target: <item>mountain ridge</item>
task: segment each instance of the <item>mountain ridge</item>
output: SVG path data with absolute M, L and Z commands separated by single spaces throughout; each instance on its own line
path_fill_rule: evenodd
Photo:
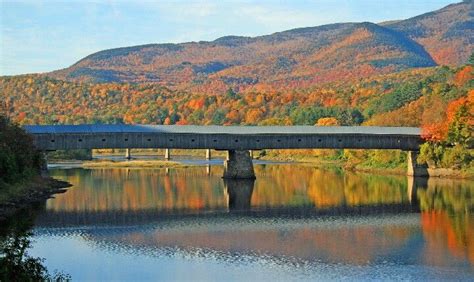
M 333 23 L 320 26 L 299 28 L 253 37 L 231 35 L 220 37 L 212 41 L 177 43 L 147 44 L 103 50 L 89 55 L 67 68 L 44 74 L 62 80 L 93 82 L 147 82 L 158 83 L 171 88 L 197 91 L 220 92 L 230 87 L 240 90 L 258 85 L 285 86 L 308 86 L 319 83 L 348 79 L 355 79 L 412 68 L 428 67 L 441 64 L 459 65 L 465 62 L 474 45 L 472 3 L 464 2 L 450 5 L 441 9 L 408 19 L 377 24 L 368 22 Z M 432 28 L 430 22 L 438 19 L 447 26 Z M 412 26 L 420 26 L 420 33 L 413 32 Z M 461 15 L 458 20 L 452 18 L 453 13 Z M 450 35 L 448 43 L 444 38 Z

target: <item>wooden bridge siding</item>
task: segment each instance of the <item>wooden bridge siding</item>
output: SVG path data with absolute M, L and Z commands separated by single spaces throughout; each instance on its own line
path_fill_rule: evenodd
M 37 148 L 46 151 L 76 149 L 149 148 L 192 149 L 242 150 L 275 149 L 313 149 L 317 148 L 338 149 L 398 149 L 408 151 L 417 151 L 422 141 L 419 136 L 407 135 L 344 134 L 226 134 L 161 133 L 32 133 Z

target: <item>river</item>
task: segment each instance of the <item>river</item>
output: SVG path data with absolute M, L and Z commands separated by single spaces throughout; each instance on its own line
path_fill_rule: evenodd
M 415 181 L 404 176 L 387 176 L 349 172 L 338 169 L 319 169 L 299 164 L 260 163 L 255 165 L 257 181 L 224 181 L 221 177 L 223 168 L 219 165 L 169 169 L 89 169 L 58 167 L 50 170 L 53 177 L 70 182 L 73 187 L 29 211 L 27 215 L 32 218 L 29 256 L 44 258 L 43 264 L 52 272 L 56 270 L 70 275 L 74 281 L 95 280 L 317 280 L 473 280 L 474 273 L 474 181 L 432 179 Z

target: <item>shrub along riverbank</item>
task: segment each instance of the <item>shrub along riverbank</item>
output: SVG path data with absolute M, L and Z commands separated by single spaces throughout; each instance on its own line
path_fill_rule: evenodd
M 53 194 L 62 191 L 63 188 L 70 186 L 68 183 L 60 181 L 47 177 L 41 177 L 40 173 L 41 169 L 45 164 L 45 161 L 40 153 L 34 147 L 30 136 L 19 127 L 11 122 L 4 116 L 0 115 L 0 220 L 22 207 L 32 202 L 43 200 Z

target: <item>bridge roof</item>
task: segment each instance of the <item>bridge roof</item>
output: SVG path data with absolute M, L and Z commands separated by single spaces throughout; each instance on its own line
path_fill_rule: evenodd
M 195 134 L 284 134 L 292 135 L 293 134 L 359 134 L 382 135 L 402 135 L 421 136 L 421 129 L 413 127 L 388 127 L 366 126 L 211 126 L 179 125 L 120 125 L 99 124 L 89 125 L 85 125 L 28 125 L 23 127 L 27 132 L 33 134 L 44 134 L 93 133 L 152 133 Z

